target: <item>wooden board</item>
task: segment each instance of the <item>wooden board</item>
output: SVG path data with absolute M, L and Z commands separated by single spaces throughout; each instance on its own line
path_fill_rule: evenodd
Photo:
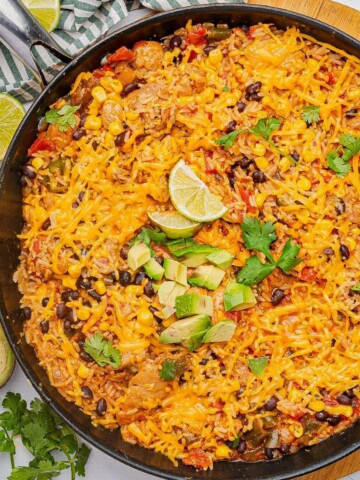
M 311 17 L 316 18 L 340 29 L 360 40 L 360 11 L 355 10 L 330 0 L 248 0 L 248 4 L 258 4 L 272 6 L 305 14 Z M 337 480 L 356 471 L 360 470 L 360 451 L 359 451 L 330 466 L 313 473 L 298 478 L 298 480 Z

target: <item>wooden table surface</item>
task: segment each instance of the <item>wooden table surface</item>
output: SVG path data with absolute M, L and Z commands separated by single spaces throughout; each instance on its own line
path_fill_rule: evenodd
M 248 0 L 248 4 L 258 4 L 278 7 L 304 14 L 323 21 L 340 29 L 360 40 L 360 12 L 330 0 Z M 360 470 L 360 449 L 359 451 L 332 465 L 313 473 L 298 478 L 297 480 L 337 480 L 356 471 Z

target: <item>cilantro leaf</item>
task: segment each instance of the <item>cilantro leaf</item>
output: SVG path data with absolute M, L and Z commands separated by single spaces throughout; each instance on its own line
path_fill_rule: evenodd
M 230 90 L 231 89 L 227 86 L 224 86 L 222 89 L 223 92 L 229 92 Z
M 0 452 L 6 452 L 14 454 L 15 452 L 15 446 L 13 440 L 7 436 L 4 430 L 0 430 Z
M 240 130 L 235 130 L 226 135 L 222 136 L 214 142 L 222 146 L 226 149 L 232 147 L 234 144 L 235 140 L 240 133 L 245 132 L 247 131 L 243 129 L 238 129 Z
M 341 146 L 346 148 L 342 149 L 340 146 L 337 150 L 329 152 L 326 157 L 328 162 L 328 166 L 335 172 L 338 177 L 342 178 L 351 170 L 351 166 L 348 162 L 354 155 L 360 152 L 360 137 L 355 137 L 350 134 L 340 134 L 340 140 Z
M 333 152 L 329 152 L 326 156 L 328 164 L 329 167 L 335 172 L 338 177 L 342 178 L 351 170 L 351 166 L 344 158 L 340 157 L 336 151 L 331 151 Z
M 103 367 L 108 364 L 117 369 L 120 365 L 122 360 L 121 352 L 116 348 L 115 348 L 111 342 L 106 340 L 101 334 L 96 333 L 86 340 L 84 346 L 84 351 L 90 355 L 95 361 L 99 366 Z
M 269 357 L 267 356 L 263 356 L 265 357 L 252 358 L 248 359 L 248 365 L 250 369 L 254 375 L 259 376 L 261 376 L 267 366 L 269 361 Z
M 262 225 L 258 219 L 253 217 L 246 217 L 242 224 L 241 223 L 242 237 L 246 247 L 251 250 L 256 250 L 261 252 L 273 263 L 275 263 L 269 249 L 270 245 L 278 238 L 275 232 L 275 226 L 271 222 L 267 222 Z
M 132 246 L 137 243 L 142 242 L 149 247 L 152 257 L 155 253 L 151 246 L 151 241 L 157 244 L 163 245 L 166 241 L 166 234 L 162 232 L 157 228 L 153 230 L 149 228 L 143 228 L 140 233 L 129 242 L 129 245 Z
M 80 106 L 71 106 L 67 104 L 62 107 L 62 108 L 58 110 L 54 109 L 50 109 L 45 115 L 46 122 L 50 124 L 54 124 L 58 125 L 59 131 L 64 132 L 67 130 L 68 126 L 74 128 L 76 124 L 75 112 L 79 110 Z
M 256 284 L 260 282 L 274 271 L 277 265 L 267 263 L 263 264 L 257 256 L 252 256 L 246 260 L 245 266 L 241 269 L 236 278 L 237 282 L 250 286 Z
M 240 437 L 238 436 L 237 435 L 233 441 L 232 447 L 233 449 L 237 449 L 238 445 L 239 447 L 240 441 Z
M 89 456 L 91 452 L 90 448 L 85 444 L 83 443 L 79 449 L 78 451 L 77 458 L 75 466 L 75 470 L 80 476 L 85 477 L 85 466 L 88 460 Z
M 21 399 L 21 395 L 12 392 L 8 392 L 5 397 L 2 403 L 3 408 L 7 410 L 0 415 L 0 426 L 7 430 L 12 431 L 14 436 L 20 433 L 21 424 L 21 420 L 27 406 L 26 401 Z
M 352 291 L 356 292 L 360 292 L 360 281 L 359 283 L 351 288 Z
M 348 161 L 356 154 L 360 152 L 360 137 L 354 137 L 353 135 L 349 134 L 341 134 L 340 137 L 340 141 L 341 145 L 345 147 L 345 150 L 342 156 L 343 160 Z
M 281 255 L 276 265 L 283 270 L 284 273 L 288 273 L 296 266 L 301 263 L 302 259 L 297 257 L 300 250 L 300 247 L 292 242 L 291 236 L 285 244 Z
M 159 375 L 162 380 L 167 381 L 171 381 L 175 379 L 176 377 L 176 366 L 175 361 L 172 361 L 168 359 L 166 359 L 163 364 L 161 370 L 159 371 Z
M 37 466 L 19 467 L 14 468 L 7 480 L 47 480 L 59 476 L 62 470 L 69 468 L 69 464 L 66 462 L 55 462 L 54 464 L 48 460 L 44 460 L 39 462 Z
M 274 131 L 278 129 L 282 122 L 278 119 L 270 117 L 266 117 L 259 120 L 255 126 L 249 129 L 249 131 L 258 137 L 268 141 L 270 140 L 270 136 Z
M 320 106 L 307 105 L 302 107 L 303 113 L 301 114 L 301 118 L 309 125 L 313 123 L 317 123 L 319 121 L 320 117 Z

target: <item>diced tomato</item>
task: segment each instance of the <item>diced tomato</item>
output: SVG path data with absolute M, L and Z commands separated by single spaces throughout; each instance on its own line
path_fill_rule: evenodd
M 301 272 L 300 276 L 301 280 L 308 282 L 314 281 L 316 278 L 317 274 L 314 268 L 310 267 L 304 267 Z
M 35 253 L 39 254 L 40 252 L 40 244 L 39 240 L 35 240 L 33 244 L 33 249 L 35 252 Z
M 126 47 L 122 46 L 112 54 L 107 57 L 108 62 L 113 63 L 111 62 L 126 61 L 132 60 L 134 56 L 133 52 Z
M 114 72 L 114 68 L 112 66 L 108 65 L 104 65 L 103 68 L 104 71 L 109 71 Z
M 216 169 L 209 166 L 210 167 L 206 167 L 205 169 L 205 173 L 210 174 L 216 174 L 219 172 Z
M 328 81 L 329 85 L 333 86 L 336 82 L 335 78 L 331 72 L 328 72 Z
M 229 230 L 228 229 L 225 225 L 221 224 L 220 224 L 218 229 L 220 234 L 224 236 L 227 236 L 229 234 Z
M 104 68 L 100 68 L 102 69 L 95 69 L 93 72 L 93 76 L 97 78 L 101 78 L 104 77 L 104 76 L 106 72 Z
M 243 187 L 240 187 L 239 190 L 240 195 L 242 199 L 245 203 L 247 207 L 248 211 L 253 213 L 256 212 L 256 208 L 251 202 L 252 192 L 248 190 Z
M 188 63 L 190 63 L 196 58 L 197 54 L 195 51 L 191 50 L 188 60 Z
M 225 315 L 226 318 L 233 320 L 236 322 L 240 322 L 242 318 L 242 314 L 241 311 L 234 311 L 230 312 L 226 312 Z
M 30 156 L 40 151 L 51 151 L 55 150 L 55 146 L 54 144 L 49 138 L 45 137 L 38 137 L 33 143 L 30 147 L 28 151 L 28 155 Z
M 253 35 L 256 30 L 258 27 L 256 24 L 255 26 L 251 26 L 248 31 L 247 36 L 248 39 L 252 40 L 254 39 Z
M 217 399 L 215 403 L 215 405 L 218 410 L 219 411 L 223 411 L 224 404 L 222 400 L 218 399 Z
M 339 404 L 335 398 L 334 397 L 326 396 L 324 398 L 324 402 L 326 406 L 335 407 L 333 406 L 338 406 Z
M 201 449 L 192 449 L 189 453 L 188 457 L 183 458 L 183 462 L 185 465 L 189 465 L 204 470 L 209 468 L 212 466 L 212 462 L 210 457 Z
M 206 34 L 206 30 L 203 26 L 199 25 L 197 25 L 193 27 L 193 29 L 187 34 L 186 39 L 187 43 L 193 45 L 200 45 L 204 44 L 206 40 L 205 36 Z

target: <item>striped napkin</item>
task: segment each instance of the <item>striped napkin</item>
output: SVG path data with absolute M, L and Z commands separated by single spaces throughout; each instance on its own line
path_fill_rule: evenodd
M 129 11 L 144 7 L 155 10 L 168 10 L 192 5 L 222 3 L 245 3 L 247 0 L 126 0 L 96 0 L 60 0 L 61 16 L 59 24 L 52 34 L 53 38 L 64 50 L 73 55 L 79 52 L 99 38 L 105 35 L 108 30 L 127 16 Z M 17 97 L 22 102 L 32 101 L 41 93 L 41 89 L 36 79 L 30 70 L 23 65 L 0 40 L 0 92 L 7 93 Z M 37 46 L 32 50 L 45 76 L 49 80 L 63 68 L 63 64 L 43 47 Z

